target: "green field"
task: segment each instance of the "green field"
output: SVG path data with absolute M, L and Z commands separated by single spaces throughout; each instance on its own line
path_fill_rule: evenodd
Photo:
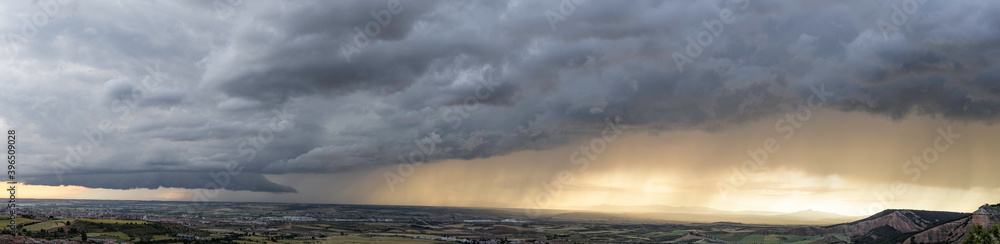
M 130 237 L 126 234 L 122 232 L 99 232 L 97 233 L 88 233 L 88 238 L 114 239 L 121 241 L 127 241 L 131 240 L 131 237 Z
M 19 226 L 24 224 L 38 222 L 40 221 L 31 219 L 24 218 L 18 217 L 17 219 L 16 217 L 16 222 Z M 9 220 L 7 216 L 3 216 L 1 217 L 0 218 L 0 228 L 8 228 L 9 226 Z
M 734 233 L 735 234 L 720 235 L 714 237 L 727 241 L 739 243 L 810 243 L 820 239 L 827 235 L 806 236 L 794 235 L 782 235 L 770 234 L 766 235 L 762 234 Z M 841 234 L 832 234 L 833 236 L 845 241 L 850 239 Z
M 154 235 L 152 239 L 150 240 L 153 241 L 166 240 L 175 239 L 175 238 L 164 235 Z
M 24 230 L 31 231 L 48 230 L 54 228 L 65 226 L 66 220 L 49 220 L 43 222 L 30 225 L 23 227 Z

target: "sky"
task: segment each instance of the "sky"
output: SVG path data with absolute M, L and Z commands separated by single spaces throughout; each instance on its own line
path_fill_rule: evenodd
M 853 216 L 869 215 L 886 208 L 911 208 L 970 212 L 982 204 L 1000 202 L 999 163 L 1000 128 L 995 126 L 1000 111 L 1000 1 L 588 1 L 120 1 L 35 0 L 0 3 L 0 127 L 17 131 L 17 171 L 21 197 L 47 198 L 305 202 L 558 209 L 581 209 L 596 206 L 692 206 L 734 211 L 755 210 L 789 212 L 811 209 Z

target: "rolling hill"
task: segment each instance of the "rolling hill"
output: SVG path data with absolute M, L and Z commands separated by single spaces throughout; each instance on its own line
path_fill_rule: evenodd
M 821 228 L 828 233 L 837 233 L 849 236 L 852 242 L 859 243 L 961 243 L 972 224 L 977 224 L 985 226 L 990 226 L 1000 222 L 1000 204 L 996 205 L 984 205 L 972 213 L 964 213 L 937 211 L 894 209 L 885 210 L 869 217 L 852 222 L 828 226 Z

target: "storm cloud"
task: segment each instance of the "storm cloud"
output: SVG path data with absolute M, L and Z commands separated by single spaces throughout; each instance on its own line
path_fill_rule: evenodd
M 118 189 L 169 187 L 200 188 L 213 181 L 208 174 L 240 165 L 242 174 L 224 189 L 292 193 L 293 188 L 272 183 L 260 174 L 344 172 L 397 164 L 417 150 L 423 161 L 487 158 L 524 150 L 542 150 L 565 144 L 574 136 L 598 134 L 611 117 L 635 131 L 700 130 L 715 131 L 794 110 L 816 94 L 830 94 L 827 109 L 863 112 L 898 120 L 913 116 L 939 116 L 958 121 L 996 121 L 1000 114 L 1000 66 L 995 60 L 1000 54 L 1000 3 L 992 1 L 812 1 L 808 2 L 734 1 L 244 1 L 234 5 L 224 1 L 95 2 L 44 0 L 4 3 L 2 84 L 0 98 L 2 123 L 22 135 L 24 168 L 30 184 L 79 186 Z

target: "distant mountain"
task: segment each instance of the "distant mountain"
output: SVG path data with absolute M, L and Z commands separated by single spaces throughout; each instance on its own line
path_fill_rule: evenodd
M 990 226 L 1000 222 L 1000 205 L 985 205 L 972 213 L 965 213 L 934 211 L 893 209 L 883 211 L 869 217 L 852 222 L 823 227 L 823 231 L 827 233 L 839 233 L 849 236 L 854 243 L 960 243 L 973 223 L 985 226 Z
M 621 212 L 644 213 L 673 213 L 696 214 L 721 214 L 732 213 L 731 211 L 727 211 L 704 207 L 682 207 L 663 205 L 652 205 L 630 206 L 608 205 L 596 205 L 598 206 L 578 207 L 574 209 L 607 212 Z
M 796 212 L 783 214 L 779 214 L 778 216 L 789 217 L 787 218 L 809 219 L 818 220 L 816 221 L 823 220 L 840 220 L 849 219 L 852 217 L 832 213 L 812 210 L 813 209 L 801 211 Z
M 699 222 L 703 223 L 716 222 L 729 222 L 761 224 L 806 225 L 821 225 L 838 223 L 853 219 L 853 217 L 812 210 L 807 210 L 790 213 L 763 211 L 729 211 L 703 207 L 680 207 L 661 205 L 627 206 L 605 205 L 578 207 L 573 209 L 613 214 L 622 217 L 629 216 L 629 218 L 653 220 L 661 220 L 675 222 Z M 574 215 L 583 213 L 574 213 Z M 561 216 L 566 217 L 571 215 Z

